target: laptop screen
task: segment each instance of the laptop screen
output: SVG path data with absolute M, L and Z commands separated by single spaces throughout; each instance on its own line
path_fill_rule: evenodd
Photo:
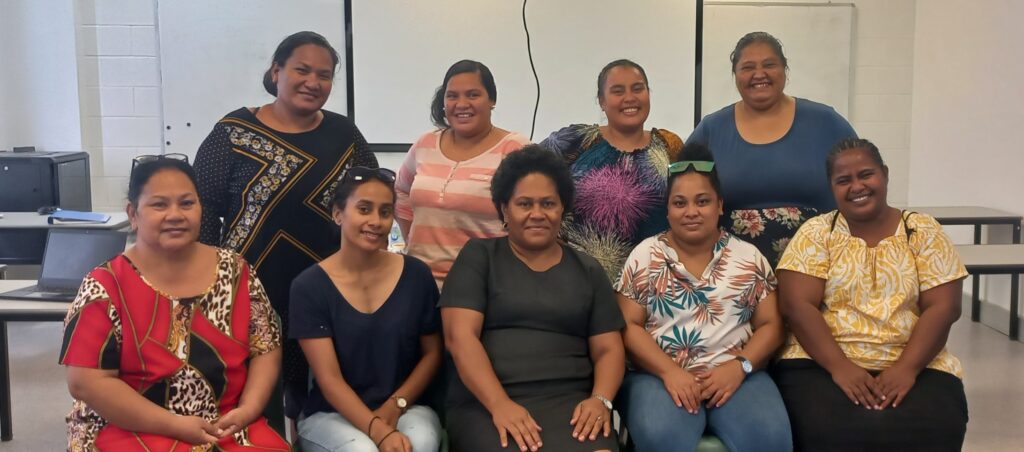
M 50 228 L 46 247 L 42 262 L 39 286 L 46 288 L 77 288 L 86 274 L 98 265 L 114 257 L 125 250 L 127 232 L 117 231 L 73 228 Z

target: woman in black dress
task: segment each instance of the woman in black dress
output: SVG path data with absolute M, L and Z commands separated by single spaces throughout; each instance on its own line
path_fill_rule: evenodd
M 624 375 L 624 351 L 619 330 L 625 326 L 605 272 L 595 259 L 556 241 L 564 213 L 571 211 L 574 189 L 568 169 L 557 156 L 534 144 L 506 157 L 492 178 L 491 197 L 507 230 L 508 237 L 470 240 L 460 253 L 447 277 L 441 300 L 445 340 L 459 373 L 448 394 L 448 431 L 453 451 L 500 451 L 513 442 L 521 450 L 581 451 L 618 450 L 611 424 L 611 403 Z
M 356 166 L 378 167 L 377 162 L 360 132 L 347 117 L 322 109 L 330 94 L 339 56 L 322 35 L 305 30 L 285 38 L 279 45 L 263 81 L 265 89 L 277 98 L 271 103 L 253 108 L 243 107 L 230 113 L 217 123 L 199 148 L 195 162 L 198 190 L 204 206 L 200 234 L 200 242 L 226 248 L 242 255 L 253 265 L 265 287 L 272 305 L 283 319 L 288 319 L 289 289 L 292 280 L 304 269 L 324 259 L 339 248 L 337 227 L 331 219 L 330 199 L 337 182 L 347 169 Z M 289 391 L 286 415 L 297 418 L 306 385 L 308 368 L 295 341 L 287 340 L 284 349 L 283 376 L 287 387 L 297 381 L 295 394 Z

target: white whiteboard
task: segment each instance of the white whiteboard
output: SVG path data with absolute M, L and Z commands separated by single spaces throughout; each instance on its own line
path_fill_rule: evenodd
M 273 97 L 265 92 L 262 83 L 263 74 L 269 67 L 274 50 L 283 38 L 297 31 L 310 30 L 325 36 L 341 57 L 336 74 L 333 89 L 325 108 L 342 114 L 346 112 L 344 17 L 342 0 L 179 0 L 157 0 L 163 112 L 165 127 L 165 152 L 180 152 L 193 156 L 204 138 L 223 115 L 244 106 L 252 107 L 273 101 Z
M 353 1 L 352 19 L 355 121 L 370 143 L 408 143 L 430 128 L 429 102 L 449 66 L 460 59 L 477 59 L 492 69 L 499 96 L 493 118 L 495 125 L 529 135 L 536 85 L 530 69 L 522 20 L 522 0 L 404 0 L 368 1 Z M 572 123 L 595 123 L 603 121 L 596 99 L 598 71 L 607 63 L 618 58 L 631 58 L 645 68 L 651 87 L 652 111 L 647 125 L 672 130 L 684 135 L 692 129 L 694 104 L 696 1 L 690 0 L 534 0 L 527 3 L 527 19 L 535 62 L 542 89 L 534 141 L 539 141 L 553 131 Z
M 851 51 L 853 38 L 853 5 L 848 3 L 814 4 L 705 2 L 704 12 L 701 115 L 709 114 L 739 100 L 731 70 L 729 55 L 739 38 L 751 31 L 766 31 L 780 40 L 790 68 L 788 81 L 785 90 L 787 94 L 830 105 L 843 116 L 848 117 L 850 98 Z

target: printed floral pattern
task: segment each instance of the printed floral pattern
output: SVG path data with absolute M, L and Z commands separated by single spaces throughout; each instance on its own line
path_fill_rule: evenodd
M 761 209 L 740 209 L 729 212 L 723 219 L 726 229 L 738 237 L 755 245 L 773 266 L 777 263 L 793 235 L 806 219 L 816 215 L 817 211 L 811 208 L 793 207 L 776 207 Z
M 769 263 L 754 246 L 737 238 L 724 230 L 714 248 L 714 254 L 707 268 L 699 276 L 691 274 L 679 260 L 675 250 L 669 244 L 666 231 L 641 242 L 632 252 L 615 287 L 618 292 L 644 306 L 648 314 L 646 328 L 662 349 L 668 355 L 684 369 L 696 371 L 712 368 L 733 358 L 752 336 L 750 320 L 759 303 L 776 288 L 776 279 Z
M 682 139 L 667 130 L 651 129 L 651 141 L 647 147 L 633 150 L 619 150 L 605 140 L 597 124 L 574 124 L 553 133 L 540 144 L 561 156 L 570 167 L 576 186 L 576 196 L 574 210 L 563 225 L 563 238 L 573 247 L 598 258 L 612 282 L 617 279 L 630 248 L 642 240 L 667 228 L 665 201 L 668 164 L 682 148 Z
M 855 364 L 868 369 L 881 370 L 889 367 L 898 360 L 910 338 L 919 316 L 918 299 L 921 291 L 964 277 L 967 273 L 951 241 L 934 218 L 920 213 L 910 215 L 899 226 L 895 234 L 882 240 L 874 247 L 868 247 L 862 239 L 851 236 L 845 218 L 832 212 L 811 219 L 801 227 L 787 248 L 777 268 L 803 273 L 826 281 L 822 314 L 838 345 Z M 958 359 L 943 348 L 927 367 L 960 376 L 962 369 Z M 783 349 L 782 358 L 810 358 L 792 334 Z M 908 239 L 905 226 L 913 230 Z

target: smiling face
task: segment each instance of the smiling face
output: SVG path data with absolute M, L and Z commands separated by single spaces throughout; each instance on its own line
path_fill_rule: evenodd
M 372 179 L 355 187 L 346 199 L 343 207 L 336 206 L 332 213 L 335 223 L 341 227 L 342 237 L 342 246 L 354 246 L 365 251 L 374 251 L 384 248 L 387 244 L 388 234 L 392 228 L 394 208 L 394 193 L 391 187 L 378 180 Z
M 718 223 L 723 211 L 723 203 L 721 198 L 716 192 L 708 176 L 697 172 L 691 172 L 675 177 L 672 183 L 669 195 L 668 218 L 670 230 L 673 239 L 678 243 L 697 245 L 713 242 L 718 239 L 719 234 Z
M 559 196 L 555 182 L 549 177 L 540 173 L 530 173 L 520 179 L 516 184 L 508 204 L 502 206 L 502 212 L 508 227 L 509 240 L 521 248 L 532 250 L 542 250 L 555 244 L 560 228 L 564 207 Z
M 776 104 L 783 96 L 786 80 L 785 66 L 780 57 L 769 44 L 761 42 L 755 42 L 744 47 L 734 69 L 734 76 L 737 89 L 744 103 L 756 110 L 764 110 Z
M 460 136 L 475 136 L 482 133 L 486 133 L 491 127 L 491 111 L 495 105 L 495 101 L 491 99 L 484 85 L 478 72 L 466 72 L 452 76 L 446 85 L 444 97 L 445 118 L 453 131 Z
M 156 171 L 143 186 L 135 203 L 129 203 L 127 211 L 132 227 L 137 233 L 137 241 L 154 250 L 172 252 L 180 250 L 195 243 L 198 239 L 202 212 L 196 188 L 188 176 L 179 170 L 169 168 Z
M 315 44 L 305 44 L 294 49 L 291 55 L 285 62 L 284 66 L 280 66 L 275 63 L 271 70 L 271 77 L 278 89 L 277 101 L 286 105 L 291 110 L 302 115 L 314 113 L 320 110 L 326 102 L 332 89 L 335 66 L 330 53 L 327 49 Z
M 873 220 L 883 213 L 888 206 L 887 199 L 888 168 L 874 160 L 866 149 L 852 148 L 841 152 L 834 160 L 830 184 L 839 210 L 848 221 L 864 222 Z
M 608 119 L 608 125 L 618 130 L 642 129 L 650 111 L 650 98 L 647 82 L 639 70 L 631 66 L 625 65 L 619 65 L 608 70 L 599 102 Z

